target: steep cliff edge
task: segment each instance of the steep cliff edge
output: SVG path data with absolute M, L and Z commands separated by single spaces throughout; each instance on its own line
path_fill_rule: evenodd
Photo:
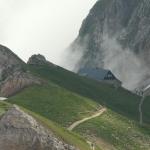
M 16 55 L 9 49 L 7 47 L 0 45 L 0 81 L 2 81 L 6 79 L 6 78 L 12 74 L 17 71 L 25 71 L 24 69 L 25 63 Z
M 74 146 L 67 144 L 61 140 L 56 137 L 50 130 L 44 127 L 38 123 L 35 119 L 24 112 L 17 106 L 13 106 L 4 114 L 0 120 L 0 149 L 5 150 L 55 150 L 78 150 Z
M 72 67 L 80 68 L 85 67 L 102 67 L 106 69 L 109 69 L 125 84 L 123 85 L 129 89 L 133 89 L 137 87 L 145 80 L 149 79 L 150 75 L 150 67 L 149 69 L 150 61 L 149 57 L 150 37 L 150 1 L 148 0 L 98 0 L 83 23 L 77 38 L 70 47 L 72 57 L 80 57 L 80 60 Z M 81 54 L 79 56 L 75 54 Z
M 7 97 L 12 95 L 24 88 L 31 85 L 36 84 L 41 84 L 41 82 L 38 78 L 34 77 L 28 72 L 26 68 L 26 64 L 16 55 L 9 49 L 7 47 L 0 45 L 0 96 Z

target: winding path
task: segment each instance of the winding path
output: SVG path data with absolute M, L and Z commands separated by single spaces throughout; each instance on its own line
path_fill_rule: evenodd
M 86 121 L 97 117 L 103 114 L 106 110 L 106 108 L 101 108 L 101 109 L 94 113 L 92 116 L 84 118 L 81 120 L 75 122 L 67 128 L 69 129 L 67 130 L 71 131 L 76 127 Z

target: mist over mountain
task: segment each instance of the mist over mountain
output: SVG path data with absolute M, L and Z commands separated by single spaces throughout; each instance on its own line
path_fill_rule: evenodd
M 85 67 L 101 67 L 106 69 L 110 69 L 123 83 L 123 86 L 131 90 L 144 85 L 141 84 L 149 84 L 148 80 L 150 76 L 150 67 L 149 69 L 150 59 L 149 60 L 150 53 L 149 49 L 150 45 L 150 8 L 150 0 L 99 0 L 94 6 L 87 17 L 83 22 L 78 36 L 68 49 L 69 53 L 67 57 L 75 59 L 69 59 L 68 63 L 65 67 L 76 71 L 80 68 Z
M 21 1 L 18 6 L 13 0 L 11 1 L 16 10 L 13 28 L 11 23 L 8 24 L 11 29 L 6 31 L 9 33 L 8 43 L 4 46 L 0 44 L 0 144 L 0 150 L 150 150 L 150 70 L 149 66 L 150 62 L 149 58 L 150 22 L 150 0 L 99 0 L 94 6 L 87 17 L 83 22 L 78 36 L 68 48 L 65 52 L 60 54 L 60 61 L 63 60 L 61 67 L 52 59 L 50 59 L 57 50 L 48 46 L 50 44 L 58 46 L 63 50 L 63 46 L 58 44 L 60 39 L 64 44 L 63 34 L 59 29 L 64 32 L 66 37 L 70 30 L 66 27 L 63 31 L 63 24 L 59 22 L 55 28 L 49 22 L 55 22 L 46 15 L 50 14 L 54 20 L 62 21 L 66 24 L 67 21 L 73 24 L 72 19 L 76 24 L 77 22 L 71 11 L 64 9 L 71 18 L 66 21 L 60 16 L 64 12 L 58 7 L 67 8 L 67 3 L 74 5 L 71 0 L 63 0 L 62 5 L 57 1 L 46 0 L 47 2 L 32 0 L 27 0 L 31 7 L 22 14 L 17 11 L 17 7 L 21 10 L 27 6 L 20 7 Z M 56 12 L 60 14 L 57 18 L 55 12 L 49 13 L 50 7 L 46 7 L 53 2 L 56 4 Z M 23 57 L 12 47 L 10 43 L 15 44 L 21 51 Z M 40 52 L 32 55 L 29 55 L 35 51 L 30 50 L 35 45 Z M 46 29 L 44 19 L 46 22 L 46 27 L 53 29 L 52 34 Z M 43 20 L 42 14 L 46 8 L 47 13 Z M 26 25 L 32 27 L 28 30 L 22 30 Z M 75 11 L 80 14 L 79 8 L 84 8 L 80 5 Z M 82 0 L 85 8 L 88 0 Z M 28 21 L 28 16 L 33 18 L 33 22 Z M 50 39 L 49 35 L 53 37 L 54 44 Z M 43 55 L 44 48 L 48 53 Z M 35 26 L 37 32 L 31 30 Z M 29 56 L 28 62 L 23 60 Z M 38 22 L 34 25 L 34 18 Z M 0 36 L 0 43 L 4 44 Z M 2 0 L 9 4 L 8 0 Z M 30 53 L 24 49 L 29 49 Z M 45 46 L 49 47 L 47 51 Z M 55 60 L 59 58 L 58 54 Z M 69 10 L 73 9 L 69 6 Z M 18 36 L 20 40 L 16 40 Z M 10 18 L 14 15 L 9 15 Z M 37 28 L 40 24 L 40 29 Z M 5 46 L 10 46 L 10 49 Z

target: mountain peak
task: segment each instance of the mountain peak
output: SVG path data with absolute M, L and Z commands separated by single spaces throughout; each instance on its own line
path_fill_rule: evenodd
M 22 64 L 25 64 L 21 59 L 8 48 L 2 45 L 0 45 L 0 66 L 1 66 L 5 64 L 5 66 L 8 65 L 15 65 L 20 64 L 18 65 Z
M 37 78 L 30 74 L 27 70 L 26 64 L 15 54 L 8 48 L 2 45 L 0 45 L 0 96 L 7 97 L 8 97 L 19 91 L 24 88 L 31 85 L 36 84 L 41 84 L 41 80 Z
M 52 62 L 47 61 L 45 57 L 43 55 L 39 54 L 35 54 L 31 56 L 28 61 L 27 64 L 32 65 L 47 65 L 54 66 L 54 64 L 50 63 Z
M 140 83 L 150 78 L 150 70 L 148 66 L 150 65 L 149 53 L 150 41 L 150 26 L 149 28 L 150 20 L 150 2 L 147 0 L 99 0 L 94 6 L 91 10 L 89 14 L 83 22 L 80 30 L 79 35 L 72 45 L 70 46 L 71 52 L 72 57 L 76 57 L 77 52 L 81 54 L 80 60 L 74 64 L 79 67 L 78 69 L 85 67 L 98 67 L 110 69 L 123 83 L 123 86 L 131 90 L 139 87 Z

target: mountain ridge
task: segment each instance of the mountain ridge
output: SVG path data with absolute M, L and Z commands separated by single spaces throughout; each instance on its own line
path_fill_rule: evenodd
M 99 0 L 93 7 L 88 15 L 84 20 L 80 29 L 78 37 L 74 41 L 69 48 L 70 52 L 70 55 L 74 55 L 71 57 L 77 57 L 76 54 L 80 53 L 79 59 L 74 65 L 72 69 L 76 68 L 89 67 L 102 67 L 105 69 L 109 69 L 124 83 L 124 87 L 133 90 L 141 86 L 145 85 L 144 81 L 147 80 L 147 84 L 149 84 L 150 73 L 149 63 L 149 53 L 150 37 L 149 35 L 150 31 L 149 24 L 150 12 L 149 14 L 150 2 L 147 0 L 126 0 L 128 1 L 120 0 Z
M 89 150 L 92 145 L 94 144 L 96 150 L 103 149 L 102 145 L 93 142 L 94 138 L 98 139 L 101 138 L 105 141 L 111 145 L 116 148 L 121 147 L 122 149 L 131 148 L 140 148 L 140 143 L 138 139 L 142 138 L 142 145 L 145 149 L 143 150 L 148 150 L 146 145 L 150 144 L 149 143 L 149 128 L 146 128 L 150 121 L 149 118 L 150 115 L 148 105 L 149 107 L 149 97 L 145 100 L 143 106 L 142 110 L 144 110 L 143 115 L 143 127 L 140 127 L 138 122 L 139 120 L 139 115 L 138 108 L 140 101 L 140 97 L 121 87 L 115 88 L 114 86 L 103 83 L 84 77 L 78 75 L 65 69 L 50 63 L 41 55 L 33 55 L 33 62 L 31 59 L 31 64 L 29 63 L 25 65 L 25 70 L 23 74 L 17 70 L 12 73 L 15 74 L 21 73 L 21 76 L 25 74 L 30 75 L 35 79 L 39 79 L 43 84 L 32 84 L 24 88 L 21 88 L 18 92 L 11 95 L 6 101 L 12 104 L 20 105 L 21 110 L 27 109 L 29 114 L 34 116 L 36 118 L 42 123 L 47 126 L 46 122 L 53 121 L 57 124 L 49 124 L 51 129 L 57 134 L 60 139 L 65 139 L 66 143 L 71 143 L 68 145 L 73 145 L 81 150 Z M 105 112 L 100 116 L 91 120 L 87 120 L 87 122 L 84 122 L 78 126 L 71 132 L 66 130 L 73 122 L 87 118 L 93 114 L 100 107 L 106 107 L 108 111 Z M 0 114 L 2 112 L 4 117 L 6 115 L 1 109 L 3 105 L 2 105 L 0 101 Z M 89 132 L 87 132 L 88 127 L 87 126 L 90 121 L 90 127 L 94 127 L 94 131 L 89 128 Z M 130 130 L 123 137 L 121 133 L 125 132 L 128 127 Z M 138 137 L 137 140 L 131 139 L 136 133 Z M 11 117 L 7 117 L 6 122 L 12 122 Z M 17 86 L 11 81 L 8 87 L 11 85 L 14 85 L 13 89 Z M 17 80 L 19 76 L 12 76 L 13 80 Z M 122 140 L 121 144 L 118 140 L 118 136 Z M 115 121 L 117 122 L 118 128 L 114 125 Z M 82 133 L 82 129 L 86 131 L 84 135 Z M 4 137 L 9 139 L 11 137 L 9 135 Z M 102 126 L 100 121 L 104 120 Z M 18 142 L 18 138 L 13 140 Z M 99 134 L 99 130 L 101 131 L 102 135 Z M 110 121 L 106 120 L 110 117 Z M 10 131 L 14 133 L 14 129 Z M 96 130 L 98 134 L 94 134 Z M 129 143 L 125 146 L 125 142 Z M 19 117 L 13 116 L 17 119 Z M 106 130 L 102 129 L 104 126 Z M 16 124 L 19 125 L 21 128 L 21 124 Z M 59 124 L 60 128 L 56 125 Z M 63 129 L 60 129 L 62 125 Z M 16 137 L 19 134 L 15 134 Z M 61 140 L 57 141 L 61 143 Z M 111 143 L 113 139 L 114 143 Z M 81 130 L 78 130 L 79 127 Z M 112 131 L 112 127 L 114 128 Z M 148 139 L 147 141 L 144 139 Z M 37 142 L 38 144 L 41 142 Z M 124 142 L 125 137 L 126 139 Z

